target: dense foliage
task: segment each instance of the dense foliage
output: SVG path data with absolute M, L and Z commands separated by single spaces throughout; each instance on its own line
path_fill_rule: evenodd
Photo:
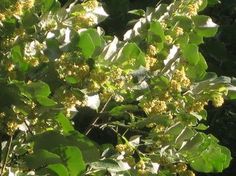
M 4 0 L 0 5 L 0 88 L 0 131 L 2 143 L 1 152 L 1 175 L 57 175 L 61 176 L 92 175 L 170 175 L 195 176 L 194 171 L 203 172 L 220 172 L 230 164 L 231 154 L 227 148 L 218 144 L 218 140 L 212 135 L 203 132 L 208 128 L 200 122 L 207 119 L 207 113 L 204 108 L 210 101 L 214 107 L 221 107 L 225 99 L 235 98 L 234 80 L 224 76 L 218 77 L 215 73 L 206 72 L 207 64 L 198 46 L 203 43 L 203 38 L 211 37 L 216 34 L 218 27 L 208 16 L 197 14 L 209 4 L 215 4 L 215 0 L 177 0 L 168 4 L 159 2 L 155 8 L 148 8 L 145 12 L 141 10 L 133 10 L 128 13 L 140 16 L 133 28 L 127 31 L 122 39 L 115 36 L 108 36 L 99 25 L 108 15 L 103 8 L 102 3 L 92 0 L 81 3 L 73 3 L 62 6 L 55 0 L 45 0 L 41 1 L 27 0 L 16 1 Z M 105 133 L 105 137 L 100 135 Z

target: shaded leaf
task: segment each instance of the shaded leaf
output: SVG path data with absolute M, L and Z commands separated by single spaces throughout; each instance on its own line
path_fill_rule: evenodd
M 211 37 L 215 35 L 218 29 L 218 25 L 214 23 L 210 17 L 202 15 L 196 15 L 198 16 L 194 16 L 193 19 L 194 23 L 196 27 L 196 31 L 200 36 L 207 37 Z
M 68 170 L 69 175 L 72 176 L 76 176 L 80 175 L 84 170 L 85 172 L 86 167 L 85 162 L 84 162 L 82 154 L 79 148 L 74 146 L 64 146 L 62 147 L 61 147 L 57 150 L 56 151 L 63 159 L 66 166 Z
M 53 172 L 58 176 L 69 176 L 68 170 L 67 169 L 63 164 L 51 164 L 47 166 L 47 170 L 48 169 Z
M 38 151 L 31 155 L 28 155 L 25 159 L 25 160 L 27 167 L 31 168 L 32 169 L 36 169 L 38 168 L 47 166 L 48 164 L 61 163 L 62 161 L 59 155 L 56 154 L 42 149 L 43 150 L 38 150 Z
M 199 62 L 199 54 L 197 45 L 191 44 L 186 45 L 183 49 L 183 55 L 184 57 L 190 64 L 195 65 Z
M 73 128 L 71 121 L 64 115 L 65 114 L 59 113 L 56 117 L 57 122 L 59 123 L 64 133 L 67 133 L 74 130 L 74 126 Z

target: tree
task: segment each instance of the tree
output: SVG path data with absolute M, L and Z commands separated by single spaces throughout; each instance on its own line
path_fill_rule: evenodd
M 203 42 L 203 38 L 215 36 L 218 27 L 209 16 L 197 14 L 207 6 L 208 0 L 173 1 L 169 4 L 158 3 L 155 8 L 148 8 L 146 12 L 139 10 L 128 12 L 141 16 L 132 28 L 126 32 L 123 39 L 107 35 L 99 25 L 105 18 L 109 18 L 101 3 L 93 0 L 61 6 L 57 0 L 32 1 L 34 0 L 16 1 L 5 0 L 0 6 L 0 49 L 0 79 L 1 83 L 0 104 L 1 137 L 3 141 L 1 151 L 1 176 L 13 173 L 17 175 L 99 175 L 194 175 L 194 171 L 205 172 L 220 172 L 229 165 L 231 158 L 230 151 L 225 147 L 218 144 L 218 140 L 212 135 L 203 133 L 206 128 L 200 121 L 208 117 L 204 106 L 211 102 L 215 107 L 219 107 L 224 103 L 224 99 L 229 99 L 235 96 L 233 81 L 228 77 L 222 76 L 218 77 L 215 73 L 206 72 L 207 66 L 206 62 L 198 47 Z

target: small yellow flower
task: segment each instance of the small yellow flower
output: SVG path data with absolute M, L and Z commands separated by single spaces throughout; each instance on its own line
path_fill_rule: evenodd
M 179 163 L 175 166 L 177 167 L 175 168 L 177 173 L 179 173 L 187 170 L 187 165 L 184 163 Z
M 0 21 L 4 21 L 5 19 L 5 15 L 1 13 L 0 14 Z
M 96 9 L 94 8 L 98 7 L 99 4 L 97 0 L 91 0 L 87 1 L 81 4 L 85 7 L 83 8 L 85 8 L 89 10 Z
M 173 92 L 181 92 L 182 91 L 181 86 L 181 84 L 175 80 L 171 80 L 170 85 L 170 91 Z
M 167 44 L 171 44 L 173 42 L 173 38 L 169 35 L 166 35 L 165 38 L 165 40 Z
M 195 176 L 194 172 L 190 170 L 186 170 L 186 171 L 180 173 L 180 176 Z
M 120 95 L 116 94 L 114 97 L 114 100 L 117 102 L 123 102 L 124 101 L 124 97 Z
M 190 17 L 193 16 L 197 15 L 198 10 L 199 6 L 197 3 L 195 4 L 189 4 L 187 8 L 188 8 L 188 14 Z
M 155 56 L 157 54 L 157 50 L 155 46 L 153 45 L 149 45 L 147 50 L 147 54 L 150 56 Z
M 157 61 L 157 59 L 153 57 L 149 56 L 146 56 L 145 58 L 146 62 L 146 67 L 148 70 L 152 70 L 156 67 L 154 67 Z
M 212 102 L 213 106 L 218 107 L 222 106 L 224 102 L 224 97 L 223 99 L 222 95 L 218 94 L 217 95 L 213 95 L 212 100 Z
M 190 108 L 189 111 L 192 112 L 199 112 L 203 110 L 205 105 L 208 103 L 203 101 L 197 101 L 199 102 L 194 102 Z
M 124 152 L 126 155 L 132 155 L 134 151 L 132 147 L 130 145 L 126 144 L 120 144 L 116 145 L 116 151 L 118 151 L 120 153 Z
M 14 64 L 9 64 L 7 68 L 8 71 L 10 72 L 14 70 L 15 66 Z
M 190 84 L 191 83 L 189 79 L 187 78 L 184 67 L 183 66 L 180 70 L 176 70 L 176 71 L 173 76 L 173 79 L 177 81 L 179 83 L 180 83 L 183 88 L 187 88 Z
M 24 7 L 22 2 L 17 1 L 14 7 L 14 14 L 19 16 L 23 14 L 23 9 Z
M 144 170 L 146 166 L 144 161 L 142 160 L 141 160 L 136 164 L 136 168 L 140 170 Z
M 7 128 L 7 134 L 9 135 L 13 135 L 17 129 L 18 128 L 18 124 L 17 123 L 13 121 L 14 122 L 8 122 L 7 125 L 8 130 Z
M 154 115 L 156 114 L 165 112 L 167 109 L 167 107 L 165 101 L 161 101 L 157 99 L 155 99 L 149 102 L 144 102 L 143 105 L 143 109 L 147 115 Z
M 177 37 L 183 35 L 184 33 L 183 28 L 179 27 L 176 27 L 175 30 L 174 30 Z
M 23 2 L 24 8 L 27 9 L 31 9 L 33 6 L 34 8 L 35 0 L 25 0 L 25 2 Z

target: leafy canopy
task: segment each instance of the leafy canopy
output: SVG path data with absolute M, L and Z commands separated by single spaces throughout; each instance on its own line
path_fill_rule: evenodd
M 58 176 L 97 175 L 168 175 L 181 175 L 194 176 L 194 171 L 203 172 L 220 172 L 229 166 L 231 158 L 230 151 L 225 147 L 218 144 L 218 140 L 213 136 L 203 132 L 208 128 L 201 122 L 208 117 L 204 106 L 211 102 L 216 107 L 221 106 L 226 98 L 234 97 L 235 89 L 230 78 L 206 72 L 207 64 L 198 47 L 204 42 L 203 38 L 215 36 L 218 27 L 209 16 L 198 15 L 199 11 L 216 2 L 208 0 L 187 0 L 183 1 L 175 0 L 169 4 L 158 3 L 155 8 L 148 8 L 146 12 L 133 10 L 129 13 L 140 15 L 140 19 L 134 24 L 133 28 L 126 32 L 122 41 L 115 36 L 108 36 L 99 25 L 108 15 L 103 8 L 103 4 L 95 0 L 89 0 L 82 3 L 75 3 L 62 7 L 57 0 L 24 0 L 16 1 L 4 0 L 0 5 L 0 127 L 1 139 L 6 139 L 1 146 L 1 175 L 54 175 Z M 109 142 L 98 141 L 90 135 L 97 128 L 101 134 L 106 130 L 114 136 Z M 76 120 L 83 125 L 84 131 L 77 126 Z M 82 108 L 89 109 L 86 113 L 82 113 Z M 231 96 L 227 97 L 229 91 Z

